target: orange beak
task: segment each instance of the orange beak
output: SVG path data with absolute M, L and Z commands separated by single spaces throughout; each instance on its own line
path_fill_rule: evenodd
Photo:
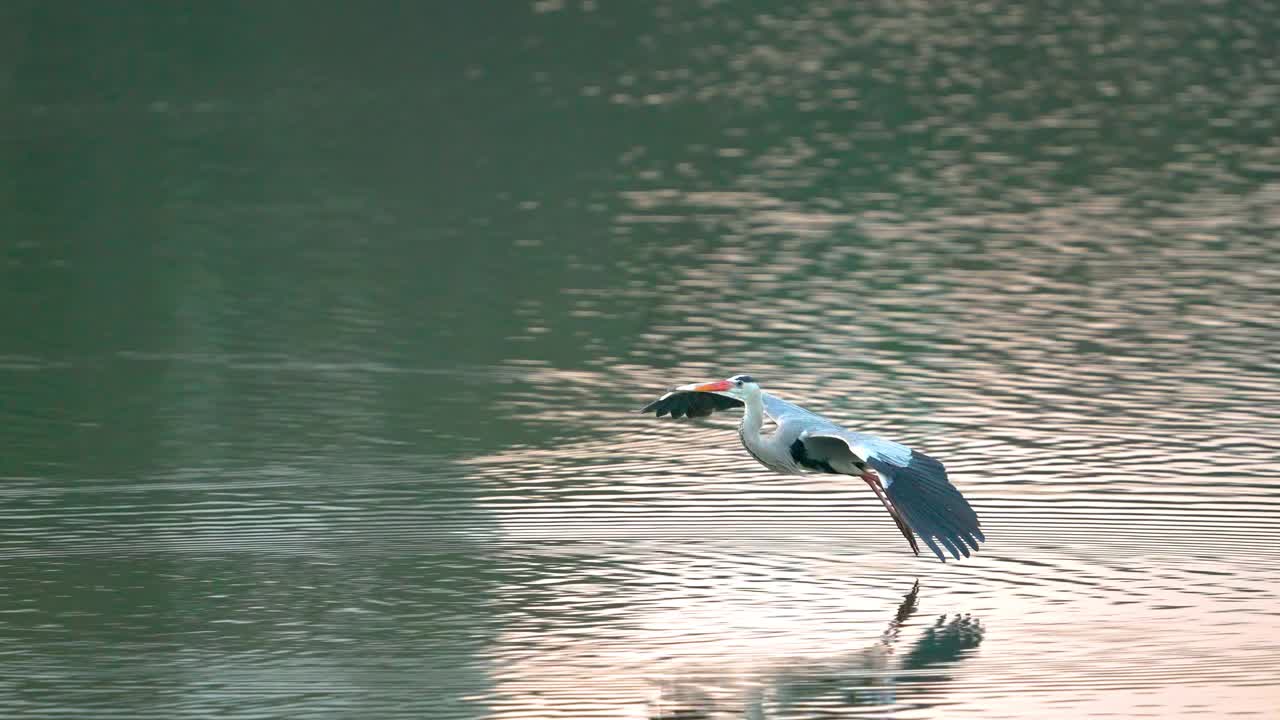
M 722 380 L 696 386 L 692 389 L 697 392 L 710 392 L 727 391 L 732 387 L 732 383 L 726 380 Z

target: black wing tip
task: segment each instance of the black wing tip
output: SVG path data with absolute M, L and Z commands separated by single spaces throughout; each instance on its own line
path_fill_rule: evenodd
M 674 403 L 673 401 L 674 391 L 668 391 L 658 398 L 644 406 L 639 412 L 643 414 L 654 413 L 655 416 L 660 418 L 670 413 L 674 414 L 672 411 Z
M 965 498 L 949 481 L 942 463 L 922 453 L 915 452 L 906 466 L 878 468 L 893 478 L 886 492 L 894 504 L 904 515 L 914 531 L 940 561 L 946 563 L 949 555 L 956 560 L 972 557 L 986 541 L 976 514 Z
M 669 414 L 673 420 L 687 418 L 694 419 L 711 416 L 714 412 L 743 405 L 742 401 L 713 393 L 690 391 L 671 391 L 642 408 L 641 413 L 653 412 L 660 418 Z
M 943 563 L 947 563 L 947 552 L 957 561 L 970 558 L 980 550 L 979 544 L 986 541 L 979 531 L 973 530 L 962 530 L 949 534 L 945 531 L 941 532 L 933 532 L 921 536 L 939 560 Z
M 946 564 L 948 552 L 956 561 L 973 557 L 980 549 L 980 544 L 986 542 L 985 534 L 975 527 L 964 527 L 959 525 L 954 517 L 939 518 L 940 520 L 930 520 L 921 516 L 919 512 L 907 513 L 910 521 L 915 520 L 915 531 L 940 561 Z

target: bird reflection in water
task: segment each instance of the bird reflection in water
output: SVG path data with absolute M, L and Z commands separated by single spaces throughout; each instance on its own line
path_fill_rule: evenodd
M 941 615 L 904 651 L 898 646 L 904 626 L 918 611 L 918 580 L 900 603 L 878 642 L 860 651 L 819 661 L 799 661 L 761 677 L 747 696 L 736 701 L 715 696 L 715 688 L 721 685 L 715 677 L 676 678 L 666 685 L 650 713 L 652 720 L 710 720 L 721 717 L 769 718 L 843 707 L 911 705 L 922 707 L 932 704 L 919 697 L 920 702 L 910 702 L 910 687 L 949 681 L 946 669 L 981 644 L 984 632 L 981 622 L 967 614 Z

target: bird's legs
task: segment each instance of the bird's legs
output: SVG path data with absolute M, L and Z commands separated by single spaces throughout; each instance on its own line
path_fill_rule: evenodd
M 873 470 L 864 470 L 860 476 L 873 490 L 891 516 L 902 533 L 909 543 L 915 555 L 920 555 L 916 539 L 911 529 L 899 512 L 890 502 L 879 477 Z

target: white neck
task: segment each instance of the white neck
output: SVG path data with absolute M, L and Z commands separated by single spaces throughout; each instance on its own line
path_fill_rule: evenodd
M 740 430 L 743 436 L 758 440 L 763 423 L 763 405 L 761 394 L 758 390 L 746 394 L 744 398 L 745 411 L 742 420 Z

